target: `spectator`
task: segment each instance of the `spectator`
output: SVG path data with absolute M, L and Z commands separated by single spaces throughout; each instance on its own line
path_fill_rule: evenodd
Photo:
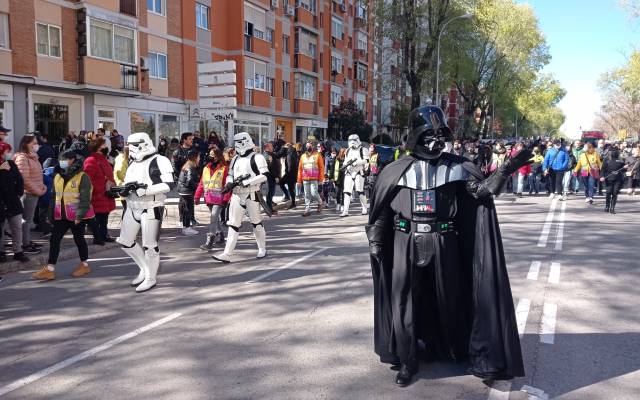
M 301 143 L 298 142 L 294 144 L 294 148 L 296 153 L 298 163 L 296 165 L 296 197 L 302 197 L 303 193 L 302 188 L 302 184 L 298 182 L 298 178 L 299 162 L 303 153 L 303 148 Z
M 87 136 L 88 136 L 87 132 L 83 130 L 79 134 L 74 140 L 70 148 L 72 150 L 76 152 L 80 157 L 85 158 L 89 156 L 89 152 L 87 148 Z M 91 137 L 94 134 L 91 132 Z
M 463 157 L 465 157 L 465 153 L 464 148 L 460 140 L 459 139 L 455 139 L 453 143 L 453 145 L 451 153 L 458 156 Z
M 129 162 L 129 150 L 126 145 L 119 153 L 115 160 L 114 168 L 114 181 L 117 186 L 123 185 L 125 181 L 126 172 L 128 168 Z
M 201 198 L 204 196 L 205 203 L 209 209 L 210 215 L 209 231 L 206 242 L 199 248 L 209 251 L 213 249 L 215 244 L 221 244 L 225 242 L 221 220 L 221 213 L 223 209 L 229 201 L 231 196 L 231 192 L 222 195 L 228 173 L 228 163 L 225 159 L 221 150 L 217 147 L 212 147 L 209 151 L 209 162 L 205 165 L 201 179 L 196 190 L 194 198 L 195 204 L 199 204 Z
M 5 251 L 4 231 L 8 227 L 11 233 L 13 252 L 13 259 L 23 262 L 29 261 L 28 257 L 24 254 L 22 247 L 22 217 L 23 207 L 21 201 L 24 189 L 22 177 L 16 165 L 12 160 L 11 146 L 3 141 L 0 141 L 0 189 L 0 227 L 0 262 L 7 262 L 7 257 Z
M 574 156 L 572 147 L 574 145 L 568 145 L 565 147 L 568 157 L 568 165 L 563 177 L 563 193 L 566 195 L 573 191 L 572 180 L 573 176 L 572 172 L 575 167 L 577 160 Z
M 537 146 L 533 150 L 532 164 L 530 165 L 531 169 L 528 178 L 529 191 L 529 195 L 532 195 L 535 190 L 536 197 L 539 193 L 539 186 L 540 178 L 542 174 L 542 164 L 545 158 L 540 154 L 540 150 Z
M 11 132 L 11 129 L 8 129 L 0 125 L 0 143 L 6 143 L 6 139 L 9 132 Z
M 109 156 L 114 159 L 118 156 L 118 154 L 122 152 L 125 146 L 125 140 L 124 136 L 120 135 L 116 129 L 113 129 L 110 133 L 109 141 L 110 143 L 110 151 Z
M 166 154 L 168 147 L 168 143 L 167 138 L 162 135 L 161 135 L 159 139 L 157 150 L 159 154 L 164 155 Z
M 342 169 L 346 155 L 346 148 L 341 148 L 338 153 L 336 157 L 335 166 L 333 172 L 333 180 L 335 184 L 336 188 L 336 212 L 341 212 L 343 209 L 344 194 L 343 193 L 344 181 L 344 177 L 345 173 Z
M 179 139 L 175 138 L 172 138 L 169 143 L 164 154 L 162 155 L 164 155 L 171 160 L 175 151 L 179 149 L 180 145 Z
M 592 143 L 587 142 L 586 146 L 586 150 L 581 156 L 574 169 L 574 175 L 580 174 L 585 184 L 585 203 L 593 204 L 594 200 L 593 198 L 595 194 L 596 182 L 599 181 L 600 175 L 600 170 L 602 166 L 602 162 Z
M 215 146 L 222 151 L 225 147 L 225 143 L 224 142 L 220 137 L 215 130 L 211 130 L 209 134 L 207 148 L 209 149 L 213 146 Z
M 69 131 L 62 140 L 58 147 L 58 149 L 57 153 L 59 154 L 71 148 L 72 145 L 76 137 L 75 131 Z
M 200 159 L 203 163 L 207 155 L 208 145 L 201 136 L 201 133 L 198 131 L 194 131 L 193 140 L 193 149 L 197 151 L 200 155 Z
M 294 147 L 291 143 L 286 143 L 283 148 L 284 152 L 283 159 L 283 163 L 284 171 L 282 171 L 282 176 L 281 187 L 287 186 L 286 187 L 285 197 L 288 193 L 290 202 L 288 209 L 294 209 L 296 206 L 296 190 L 298 167 L 299 160 L 296 149 Z
M 274 206 L 273 199 L 275 192 L 276 185 L 280 180 L 280 171 L 281 167 L 280 163 L 275 154 L 273 144 L 270 142 L 266 142 L 263 147 L 265 149 L 263 154 L 266 160 L 269 172 L 267 176 L 267 195 L 266 202 L 269 207 L 274 211 Z
M 563 181 L 565 172 L 568 168 L 569 164 L 568 154 L 562 145 L 562 140 L 556 140 L 546 154 L 543 163 L 543 168 L 544 174 L 549 180 L 548 189 L 550 198 L 552 198 L 556 195 L 561 196 L 560 200 L 566 200 L 566 193 L 563 193 Z
M 93 243 L 97 245 L 103 245 L 107 242 L 114 242 L 115 240 L 108 235 L 108 221 L 109 213 L 115 209 L 115 199 L 107 195 L 110 188 L 115 185 L 113 168 L 107 160 L 108 152 L 107 141 L 102 137 L 98 137 L 89 143 L 88 149 L 91 155 L 84 162 L 84 170 L 89 177 L 93 188 L 91 200 L 91 205 L 95 214 L 95 218 L 89 222 L 94 237 Z
M 625 173 L 627 181 L 628 193 L 634 196 L 636 188 L 640 185 L 640 148 L 636 146 L 631 151 L 630 156 L 625 159 L 625 162 L 628 167 L 626 173 Z
M 317 212 L 320 213 L 322 209 L 322 202 L 318 190 L 318 186 L 324 179 L 324 161 L 322 157 L 316 150 L 311 142 L 306 143 L 306 151 L 301 157 L 299 163 L 298 180 L 298 184 L 302 184 L 304 189 L 305 205 L 305 210 L 302 216 L 307 217 L 311 214 L 310 210 L 313 199 L 318 203 Z
M 198 168 L 200 161 L 200 153 L 195 150 L 191 150 L 187 155 L 186 161 L 183 165 L 179 175 L 177 189 L 180 197 L 178 206 L 183 228 L 182 233 L 187 236 L 193 236 L 198 234 L 198 231 L 192 228 L 191 225 L 194 219 L 194 195 L 199 183 Z
M 88 247 L 84 237 L 86 220 L 92 218 L 94 214 L 91 206 L 92 188 L 90 178 L 82 171 L 83 165 L 83 159 L 74 150 L 68 150 L 59 155 L 60 172 L 55 176 L 53 196 L 54 200 L 51 204 L 50 213 L 53 224 L 53 229 L 50 241 L 49 255 L 47 265 L 40 270 L 32 274 L 32 278 L 38 280 L 55 280 L 55 267 L 59 256 L 61 241 L 68 230 L 72 231 L 73 237 L 79 253 L 80 263 L 72 273 L 72 277 L 80 277 L 90 273 L 90 268 L 87 262 L 88 258 Z
M 24 184 L 24 194 L 22 198 L 23 208 L 22 235 L 22 241 L 24 252 L 28 254 L 35 254 L 40 252 L 40 246 L 34 243 L 31 239 L 31 226 L 33 222 L 39 197 L 46 193 L 47 189 L 44 183 L 42 167 L 37 158 L 38 145 L 35 135 L 26 135 L 20 140 L 19 150 L 13 158 L 22 176 Z
M 55 175 L 57 172 L 57 159 L 49 158 L 43 163 L 43 177 L 44 183 L 47 189 L 47 192 L 39 198 L 38 205 L 38 221 L 40 230 L 46 235 L 50 233 L 52 228 L 48 217 L 48 212 L 51 201 L 53 189 L 53 182 Z
M 39 136 L 40 140 L 39 143 L 39 147 L 37 152 L 39 161 L 42 165 L 48 159 L 53 159 L 57 158 L 56 150 L 54 148 L 49 142 L 49 138 L 48 134 L 44 133 Z
M 175 175 L 177 178 L 180 174 L 183 166 L 186 162 L 189 154 L 193 148 L 193 143 L 194 137 L 191 132 L 182 133 L 180 141 L 180 146 L 176 149 L 172 155 L 171 159 L 173 166 Z
M 326 199 L 327 205 L 332 199 L 334 197 L 335 187 L 332 177 L 335 165 L 337 154 L 336 150 L 332 147 L 327 153 L 325 158 L 324 177 L 324 182 L 322 186 L 323 198 Z
M 531 173 L 532 169 L 531 170 L 531 165 L 525 165 L 519 169 L 516 173 L 517 178 L 515 184 L 515 193 L 517 197 L 523 197 L 523 194 L 525 181 Z M 524 149 L 524 144 L 520 142 L 516 144 L 514 148 L 515 152 L 514 154 L 518 153 Z
M 615 208 L 616 206 L 618 195 L 624 183 L 624 171 L 626 168 L 625 162 L 620 159 L 620 152 L 615 146 L 606 153 L 606 155 L 602 167 L 602 171 L 600 181 L 604 183 L 606 188 L 606 199 L 604 211 L 606 213 L 616 214 Z

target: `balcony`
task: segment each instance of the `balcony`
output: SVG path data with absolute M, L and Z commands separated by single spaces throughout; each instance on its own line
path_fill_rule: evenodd
M 138 67 L 129 65 L 121 65 L 121 88 L 127 90 L 138 91 Z
M 294 19 L 294 23 L 298 24 L 302 24 L 315 29 L 318 29 L 319 24 L 317 15 L 314 14 L 310 11 L 305 8 L 299 7 L 295 9 Z
M 318 73 L 318 61 L 314 58 L 302 53 L 295 53 L 294 56 L 294 69 L 302 69 L 313 72 Z
M 131 16 L 136 17 L 137 15 L 137 8 L 136 6 L 137 0 L 120 0 L 120 13 Z
M 310 114 L 317 115 L 318 113 L 318 104 L 316 101 L 300 99 L 294 99 L 294 113 Z
M 356 50 L 355 51 L 356 55 L 356 59 L 364 63 L 368 64 L 368 54 L 366 50 L 362 49 L 358 49 Z

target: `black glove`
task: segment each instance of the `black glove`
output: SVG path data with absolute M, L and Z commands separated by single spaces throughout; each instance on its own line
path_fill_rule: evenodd
M 519 169 L 524 166 L 533 163 L 533 156 L 532 147 L 529 147 L 522 150 L 510 159 L 506 161 L 502 166 L 502 170 L 501 172 L 505 175 L 510 175 L 514 173 Z
M 369 250 L 370 256 L 375 258 L 379 258 L 381 257 L 383 252 L 382 248 L 383 247 L 378 244 L 370 242 L 369 246 Z
M 235 185 L 234 183 L 230 182 L 228 183 L 227 183 L 221 192 L 222 194 L 226 194 L 230 192 L 234 189 Z

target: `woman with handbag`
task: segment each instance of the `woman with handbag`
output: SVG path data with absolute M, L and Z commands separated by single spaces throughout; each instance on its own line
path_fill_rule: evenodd
M 221 244 L 225 241 L 221 216 L 222 211 L 228 203 L 232 193 L 222 194 L 228 174 L 228 163 L 225 159 L 221 150 L 216 147 L 212 147 L 209 151 L 209 163 L 204 167 L 202 176 L 195 192 L 194 198 L 195 204 L 199 204 L 202 197 L 204 197 L 205 203 L 209 209 L 210 213 L 210 218 L 209 231 L 206 242 L 200 248 L 203 250 L 210 251 L 214 248 L 215 244 Z
M 600 171 L 602 167 L 602 162 L 592 142 L 588 142 L 585 147 L 586 147 L 585 152 L 581 154 L 579 159 L 574 169 L 574 177 L 579 173 L 585 183 L 585 202 L 593 205 L 596 186 L 600 179 Z
M 606 204 L 603 212 L 607 213 L 616 214 L 615 208 L 616 206 L 618 195 L 624 183 L 624 172 L 627 168 L 624 161 L 620 160 L 620 153 L 617 147 L 613 147 L 607 154 L 603 163 L 600 181 L 605 185 L 606 191 Z
M 103 245 L 107 242 L 114 242 L 115 240 L 108 235 L 108 219 L 109 215 L 116 207 L 114 198 L 108 195 L 109 189 L 115 185 L 113 169 L 107 158 L 109 149 L 104 138 L 99 137 L 89 142 L 88 148 L 90 155 L 84 161 L 84 171 L 90 178 L 93 189 L 91 200 L 91 204 L 95 213 L 95 219 L 90 222 L 90 227 L 93 232 L 94 238 L 93 243 L 99 245 Z

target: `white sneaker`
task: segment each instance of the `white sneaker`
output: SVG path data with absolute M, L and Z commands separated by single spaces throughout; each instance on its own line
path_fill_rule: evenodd
M 349 214 L 348 210 L 344 210 L 341 214 L 340 217 L 345 217 L 349 216 Z
M 361 214 L 363 215 L 367 215 L 368 213 L 368 211 L 366 207 L 363 207 L 362 210 Z
M 595 203 L 594 202 L 594 199 L 593 198 L 589 198 L 588 202 L 591 204 Z
M 591 199 L 587 197 L 586 199 L 585 197 L 585 203 L 589 203 Z
M 567 201 L 567 197 L 566 195 L 562 195 L 560 198 L 560 201 Z
M 341 210 L 341 206 L 338 204 L 336 204 L 336 212 L 340 212 Z
M 549 196 L 549 199 L 553 199 L 555 196 L 554 192 L 553 194 L 552 192 Z
M 189 227 L 182 229 L 182 231 L 183 235 L 188 236 L 193 236 L 198 235 L 198 231 L 190 227 Z

